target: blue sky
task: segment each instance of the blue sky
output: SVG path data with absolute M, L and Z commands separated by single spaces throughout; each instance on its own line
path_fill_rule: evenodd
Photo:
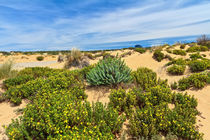
M 210 0 L 129 0 L 0 0 L 0 51 L 23 50 L 65 50 L 74 47 L 82 49 L 87 49 L 87 47 L 97 44 L 114 44 L 117 42 L 123 42 L 145 40 L 158 38 L 193 35 L 210 34 Z

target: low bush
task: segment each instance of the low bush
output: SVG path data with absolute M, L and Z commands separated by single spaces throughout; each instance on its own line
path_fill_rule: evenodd
M 202 139 L 202 134 L 198 132 L 195 125 L 196 121 L 196 115 L 198 115 L 198 112 L 196 108 L 197 104 L 197 100 L 195 98 L 185 94 L 179 93 L 176 94 L 171 92 L 172 91 L 168 88 L 163 87 L 158 86 L 151 88 L 150 92 L 143 92 L 140 90 L 135 90 L 134 92 L 136 95 L 137 100 L 137 104 L 136 109 L 130 117 L 129 115 L 129 132 L 131 136 L 137 137 L 141 137 L 150 139 L 154 136 L 164 132 L 165 136 L 172 133 L 179 138 L 184 139 Z M 169 108 L 168 104 L 175 104 L 175 107 L 172 109 Z
M 84 88 L 83 87 L 83 83 L 71 72 L 64 72 L 57 75 L 51 76 L 48 78 L 47 79 L 39 78 L 30 81 L 24 84 L 16 86 L 17 87 L 10 88 L 3 94 L 6 98 L 10 100 L 10 102 L 14 103 L 15 105 L 19 105 L 21 102 L 21 100 L 26 98 L 32 100 L 35 95 L 36 95 L 38 91 L 43 91 L 41 92 L 47 91 L 51 91 L 59 89 L 64 89 L 69 90 L 69 88 L 76 87 L 80 89 Z M 84 98 L 86 98 L 87 97 L 83 94 L 85 93 L 77 92 L 78 96 L 80 96 Z
M 129 56 L 133 53 L 130 51 L 126 52 L 125 52 L 120 55 L 120 57 L 125 57 L 129 55 Z
M 157 74 L 150 69 L 146 68 L 138 68 L 136 71 L 132 72 L 132 74 L 134 81 L 138 87 L 140 87 L 144 90 L 152 87 L 156 85 L 157 83 Z
M 190 53 L 190 58 L 193 60 L 202 59 L 203 58 L 198 51 L 197 53 L 191 54 Z
M 203 52 L 208 51 L 208 47 L 204 46 L 193 46 L 189 48 L 188 47 L 187 52 Z
M 84 53 L 84 56 L 86 56 L 90 59 L 94 60 L 96 58 L 90 53 Z
M 181 44 L 180 49 L 185 49 L 186 45 L 185 44 Z
M 178 87 L 180 90 L 184 90 L 188 89 L 192 87 L 197 89 L 201 89 L 202 88 L 206 85 L 210 83 L 208 83 L 210 80 L 210 76 L 209 72 L 207 73 L 197 73 L 193 74 L 188 77 L 180 79 L 178 82 L 179 84 L 178 83 Z
M 142 54 L 146 52 L 146 49 L 142 48 L 135 48 L 135 52 L 136 51 Z
M 189 66 L 191 71 L 194 72 L 198 72 L 206 70 L 210 68 L 210 60 L 194 60 L 190 62 L 189 61 Z
M 186 67 L 185 65 L 179 65 L 173 64 L 173 65 L 167 68 L 167 72 L 170 74 L 175 75 L 183 75 L 185 71 Z
M 159 62 L 161 62 L 165 57 L 163 53 L 159 50 L 155 50 L 154 55 L 153 53 L 153 58 Z
M 187 64 L 186 60 L 185 60 L 182 58 L 177 58 L 179 59 L 174 59 L 166 64 L 166 66 L 169 66 L 174 64 L 179 65 L 186 65 Z
M 166 58 L 171 61 L 174 59 L 169 55 L 167 54 L 166 53 L 165 58 Z
M 42 56 L 38 56 L 36 59 L 39 61 L 43 61 L 44 59 L 44 57 Z
M 25 83 L 31 80 L 34 80 L 34 77 L 30 75 L 20 75 L 22 76 L 18 76 L 13 78 L 8 79 L 4 81 L 3 82 L 4 87 L 7 89 L 14 87 L 18 85 L 24 84 Z
M 6 132 L 7 136 L 11 139 L 66 139 L 114 139 L 121 129 L 125 118 L 123 115 L 119 116 L 118 111 L 110 107 L 106 107 L 101 103 L 98 102 L 91 105 L 89 102 L 82 101 L 74 96 L 78 90 L 72 90 L 68 92 L 58 91 L 47 92 L 44 94 L 40 92 L 36 96 L 36 98 L 33 102 L 33 104 L 29 104 L 25 110 L 23 116 L 18 120 L 14 121 L 7 127 Z
M 114 58 L 108 57 L 108 58 L 101 60 L 96 65 L 87 75 L 87 82 L 91 85 L 96 85 L 94 86 L 101 85 L 110 85 L 115 86 L 121 83 L 126 83 L 130 81 L 131 80 L 131 76 L 130 75 L 131 71 L 129 67 L 127 66 L 126 65 L 124 61 L 123 61 L 119 58 Z
M 177 82 L 173 82 L 171 85 L 171 89 L 173 89 L 174 90 L 178 88 L 178 86 Z
M 110 99 L 109 106 L 111 106 L 117 109 L 120 113 L 125 112 L 127 113 L 125 114 L 129 114 L 130 110 L 131 109 L 133 108 L 136 103 L 135 104 L 136 98 L 135 94 L 130 93 L 132 92 L 127 92 L 123 89 L 118 89 L 120 90 L 113 90 L 110 95 L 109 98 Z
M 187 53 L 183 50 L 173 50 L 173 54 L 184 56 L 186 56 Z

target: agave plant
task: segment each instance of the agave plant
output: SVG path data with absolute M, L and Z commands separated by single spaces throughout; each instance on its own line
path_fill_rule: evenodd
M 130 73 L 131 73 L 131 69 L 127 66 L 126 66 L 125 62 L 121 60 L 122 59 L 116 57 L 114 58 L 109 57 L 107 58 L 99 61 L 99 62 L 96 66 L 95 68 L 94 68 L 88 73 L 87 78 L 87 82 L 91 85 L 113 85 L 115 86 L 120 83 L 126 83 L 130 81 L 132 79 Z

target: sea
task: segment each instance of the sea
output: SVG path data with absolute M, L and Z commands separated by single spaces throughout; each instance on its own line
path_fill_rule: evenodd
M 180 43 L 187 43 L 196 42 L 196 39 L 202 35 L 195 35 L 193 36 L 187 36 L 175 37 L 161 38 L 145 40 L 135 41 L 117 42 L 112 43 L 96 44 L 91 44 L 82 46 L 80 49 L 85 51 L 98 50 L 115 49 L 120 49 L 124 48 L 133 47 L 136 45 L 141 45 L 143 47 L 150 47 L 162 45 L 167 44 L 172 45 L 179 42 Z

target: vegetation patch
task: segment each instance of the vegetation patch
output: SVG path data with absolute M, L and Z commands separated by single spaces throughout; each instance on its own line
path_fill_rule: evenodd
M 210 68 L 210 60 L 192 60 L 194 61 L 190 61 L 189 64 L 190 70 L 193 72 L 197 72 L 204 71 Z
M 18 71 L 12 70 L 12 69 L 14 65 L 15 64 L 11 61 L 8 61 L 4 63 L 0 66 L 0 79 L 9 78 L 16 76 L 17 72 Z
M 162 54 L 161 50 L 155 50 L 155 52 L 153 54 L 153 58 L 159 62 L 161 62 L 165 57 L 163 53 Z
M 178 81 L 178 88 L 181 90 L 185 90 L 191 88 L 202 89 L 205 85 L 210 84 L 210 72 L 205 72 L 201 73 L 195 73 L 189 76 L 190 77 L 183 78 Z
M 186 56 L 187 53 L 183 50 L 173 50 L 173 54 L 177 55 Z
M 97 86 L 100 85 L 108 85 L 115 86 L 121 83 L 126 83 L 132 80 L 130 75 L 131 71 L 129 67 L 127 66 L 126 65 L 124 61 L 123 61 L 119 58 L 113 58 L 109 57 L 107 58 L 99 61 L 99 63 L 88 73 L 87 78 L 87 82 L 91 85 Z
M 183 75 L 185 71 L 186 67 L 186 65 L 179 65 L 173 64 L 173 65 L 167 68 L 167 72 L 170 74 L 175 75 Z
M 187 52 L 203 52 L 208 51 L 208 47 L 204 46 L 193 46 L 189 48 L 188 47 Z
M 138 53 L 142 54 L 146 52 L 146 49 L 144 48 L 135 48 L 135 51 L 140 52 Z

